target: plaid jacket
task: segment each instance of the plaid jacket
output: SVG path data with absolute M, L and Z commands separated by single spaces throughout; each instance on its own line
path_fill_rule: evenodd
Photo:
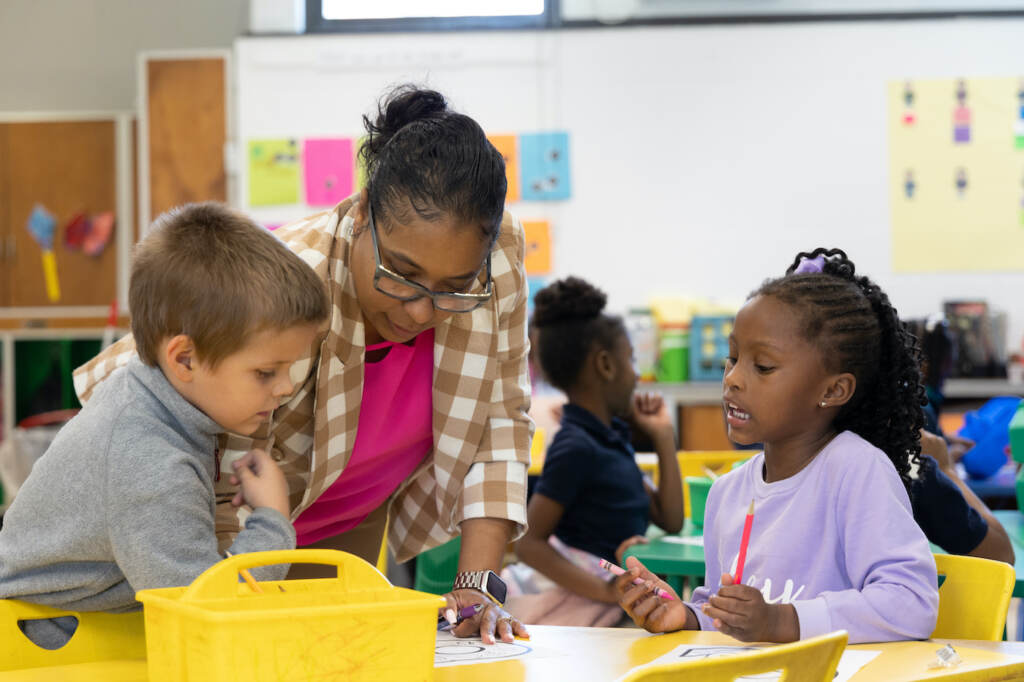
M 527 289 L 524 266 L 524 233 L 521 224 L 506 211 L 492 255 L 493 298 L 471 313 L 452 315 L 435 329 L 433 396 L 433 451 L 389 499 L 389 545 L 400 562 L 455 537 L 463 519 L 485 517 L 508 519 L 518 524 L 517 537 L 525 530 L 526 477 L 533 426 L 528 414 L 530 390 L 527 367 L 526 299 Z M 216 527 L 221 544 L 227 547 L 249 511 L 229 505 L 236 488 L 228 484 L 232 461 L 254 447 L 267 449 L 284 470 L 291 492 L 292 520 L 308 507 L 338 478 L 351 456 L 357 430 L 364 376 L 364 326 L 348 267 L 354 197 L 330 210 L 277 229 L 276 234 L 320 275 L 328 285 L 332 309 L 330 323 L 305 358 L 290 368 L 297 390 L 274 412 L 272 421 L 251 437 L 221 435 L 217 502 Z M 96 385 L 134 354 L 134 341 L 129 334 L 74 372 L 75 390 L 84 404 Z

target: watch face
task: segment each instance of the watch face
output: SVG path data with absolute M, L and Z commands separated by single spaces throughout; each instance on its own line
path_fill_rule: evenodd
M 486 578 L 486 591 L 496 600 L 501 604 L 505 604 L 507 593 L 507 587 L 504 581 L 496 574 L 492 571 L 488 571 Z

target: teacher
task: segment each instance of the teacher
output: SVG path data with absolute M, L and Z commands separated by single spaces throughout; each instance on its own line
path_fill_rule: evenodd
M 219 448 L 217 534 L 226 547 L 248 511 L 232 507 L 231 463 L 255 447 L 268 450 L 287 476 L 299 546 L 342 549 L 374 563 L 387 525 L 389 544 L 399 562 L 462 535 L 458 571 L 445 611 L 482 603 L 486 608 L 454 629 L 458 636 L 480 633 L 485 643 L 527 634 L 523 625 L 498 605 L 505 591 L 498 575 L 506 546 L 525 531 L 526 480 L 532 425 L 526 413 L 529 405 L 523 229 L 504 208 L 506 185 L 504 161 L 475 120 L 451 110 L 441 93 L 404 85 L 381 100 L 375 118 L 363 117 L 367 135 L 360 153 L 368 186 L 330 210 L 277 229 L 276 233 L 326 281 L 332 308 L 331 318 L 306 359 L 291 367 L 297 389 L 253 438 L 224 434 Z M 84 403 L 97 383 L 135 352 L 129 335 L 74 372 L 76 389 Z M 295 566 L 288 577 L 312 577 L 325 567 Z

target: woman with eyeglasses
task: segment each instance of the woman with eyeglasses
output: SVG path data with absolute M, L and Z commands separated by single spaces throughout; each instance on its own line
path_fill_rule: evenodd
M 479 633 L 485 642 L 528 635 L 522 624 L 501 608 L 506 587 L 498 576 L 506 546 L 525 531 L 526 480 L 532 425 L 526 414 L 529 402 L 523 229 L 504 209 L 506 186 L 504 160 L 472 118 L 452 111 L 441 93 L 404 85 L 383 98 L 375 118 L 363 117 L 368 135 L 360 153 L 369 180 L 365 189 L 332 209 L 278 229 L 276 233 L 326 280 L 332 304 L 332 318 L 306 359 L 291 368 L 298 387 L 255 439 L 229 435 L 220 443 L 219 470 L 231 474 L 231 462 L 253 448 L 268 449 L 288 477 L 298 546 L 341 549 L 375 562 L 387 524 L 390 545 L 400 562 L 461 535 L 458 571 L 442 615 L 454 623 L 460 610 L 478 604 L 483 608 L 453 627 L 458 636 Z M 135 352 L 128 336 L 77 371 L 76 385 L 83 402 L 117 357 Z M 219 479 L 218 537 L 225 543 L 239 530 L 241 511 L 228 504 L 235 492 L 227 475 Z M 329 566 L 293 565 L 289 578 L 330 576 Z

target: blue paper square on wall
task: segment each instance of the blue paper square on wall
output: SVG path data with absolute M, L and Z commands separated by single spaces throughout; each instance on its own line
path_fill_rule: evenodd
M 532 317 L 534 298 L 536 293 L 547 285 L 547 277 L 543 276 L 528 276 L 527 279 L 528 290 L 527 311 L 527 318 Z
M 552 200 L 569 199 L 571 192 L 569 157 L 569 137 L 567 132 L 520 134 L 521 199 L 526 200 Z

